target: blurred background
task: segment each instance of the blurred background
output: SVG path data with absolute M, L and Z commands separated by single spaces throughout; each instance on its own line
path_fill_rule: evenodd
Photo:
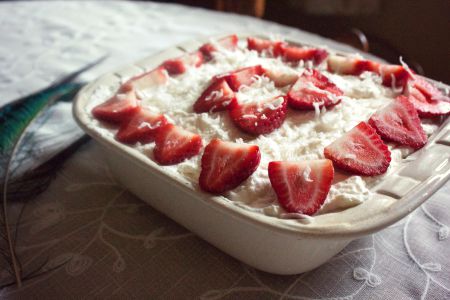
M 305 30 L 346 43 L 379 56 L 392 63 L 398 63 L 398 56 L 403 56 L 404 60 L 417 72 L 446 83 L 450 83 L 450 71 L 448 67 L 448 63 L 450 56 L 450 0 L 314 0 L 179 0 L 177 1 L 157 1 L 176 3 L 241 14 L 249 15 Z

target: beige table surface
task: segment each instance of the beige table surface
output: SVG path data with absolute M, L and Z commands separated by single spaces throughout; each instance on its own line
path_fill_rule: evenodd
M 97 298 L 120 299 L 402 299 L 450 299 L 450 184 L 448 183 L 420 208 L 400 222 L 378 233 L 355 241 L 325 265 L 311 272 L 295 276 L 276 276 L 254 270 L 205 242 L 145 204 L 118 185 L 111 176 L 98 147 L 92 141 L 79 150 L 58 172 L 49 189 L 26 207 L 20 228 L 17 248 L 25 272 L 45 263 L 44 269 L 50 270 L 59 265 L 63 266 L 27 282 L 21 290 L 12 287 L 0 290 L 1 299 L 66 299 Z M 317 43 L 336 45 L 331 42 L 298 30 L 250 18 L 179 6 L 150 3 L 110 2 L 4 2 L 0 3 L 0 104 L 48 85 L 55 78 L 76 69 L 106 53 L 110 55 L 107 61 L 94 71 L 83 78 L 88 81 L 102 73 L 187 39 L 224 32 L 250 30 L 279 33 Z M 7 275 L 4 270 L 0 275 L 0 280 L 5 280 Z

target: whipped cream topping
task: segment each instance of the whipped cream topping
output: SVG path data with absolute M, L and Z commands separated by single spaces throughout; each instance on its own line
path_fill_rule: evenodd
M 190 68 L 183 74 L 170 78 L 166 84 L 141 93 L 142 105 L 157 113 L 163 113 L 169 121 L 187 130 L 200 134 L 205 146 L 214 138 L 241 143 L 257 144 L 261 152 L 261 162 L 255 173 L 238 187 L 224 194 L 224 201 L 228 200 L 244 209 L 279 218 L 297 219 L 303 222 L 310 222 L 311 218 L 300 214 L 288 214 L 280 207 L 268 177 L 268 164 L 272 161 L 298 161 L 324 158 L 323 149 L 328 145 L 362 121 L 367 121 L 374 112 L 392 101 L 397 92 L 381 85 L 381 77 L 367 71 L 360 76 L 345 76 L 328 73 L 324 64 L 318 67 L 322 73 L 338 86 L 344 93 L 339 104 L 329 109 L 316 107 L 315 111 L 301 111 L 289 109 L 284 124 L 272 133 L 255 137 L 245 134 L 233 124 L 226 111 L 200 114 L 193 112 L 193 105 L 202 92 L 207 88 L 213 76 L 240 68 L 261 64 L 265 69 L 301 74 L 310 63 L 300 63 L 296 66 L 288 66 L 278 58 L 260 57 L 256 51 L 249 51 L 242 44 L 237 51 L 229 51 L 222 49 L 215 53 L 215 59 L 197 68 Z M 405 155 L 411 152 L 409 148 L 388 145 L 391 151 L 392 161 L 387 174 L 374 177 L 348 176 L 336 169 L 335 179 L 325 202 L 318 214 L 330 212 L 357 205 L 371 198 L 370 188 L 395 168 Z M 251 86 L 241 86 L 236 96 L 240 102 L 257 102 L 287 94 L 290 87 L 277 88 L 271 80 L 264 76 L 255 76 Z M 176 165 L 160 167 L 175 177 L 187 179 L 191 183 L 191 187 L 199 191 L 198 180 L 201 169 L 200 165 L 201 154 Z M 91 103 L 86 109 L 90 112 L 92 107 L 106 100 L 115 92 L 101 86 L 94 92 Z M 115 130 L 92 118 L 92 125 L 104 135 L 113 138 Z M 138 144 L 132 147 L 152 158 L 153 143 L 142 145 Z M 424 124 L 425 131 L 430 134 L 437 129 L 435 123 Z M 305 170 L 305 179 L 310 174 Z M 272 102 L 268 104 L 276 106 L 277 102 Z M 211 99 L 220 95 L 210 95 Z

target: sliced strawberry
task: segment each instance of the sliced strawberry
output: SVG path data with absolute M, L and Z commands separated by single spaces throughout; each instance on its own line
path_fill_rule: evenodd
M 341 100 L 337 97 L 344 95 L 342 91 L 324 75 L 315 69 L 309 70 L 307 69 L 298 79 L 296 83 L 291 88 L 287 95 L 289 104 L 292 107 L 296 109 L 307 110 L 311 110 L 315 109 L 315 105 L 319 107 L 327 107 L 338 104 Z
M 311 60 L 317 65 L 319 64 L 327 58 L 328 54 L 326 50 L 318 48 L 313 48 L 301 47 L 282 45 L 281 50 L 284 60 L 290 62 L 297 62 L 301 60 L 306 61 Z
M 346 57 L 334 55 L 330 55 L 327 60 L 327 66 L 329 71 L 334 73 L 346 75 L 353 75 L 358 76 L 366 71 L 373 72 L 377 73 L 379 68 L 379 63 L 373 61 L 360 59 L 351 57 Z
M 446 101 L 433 100 L 425 95 L 419 90 L 415 88 L 411 88 L 409 92 L 408 99 L 413 105 L 417 111 L 420 117 L 433 117 L 442 115 L 446 115 L 450 114 L 450 102 Z
M 137 100 L 135 91 L 130 86 L 126 92 L 116 94 L 111 98 L 103 103 L 98 105 L 92 109 L 92 113 L 94 117 L 100 120 L 115 123 L 120 123 L 125 122 L 131 118 L 140 108 Z
M 214 79 L 210 85 L 201 95 L 197 100 L 194 105 L 194 110 L 196 113 L 209 112 L 213 112 L 225 110 L 231 103 L 235 101 L 234 93 L 229 86 L 225 79 Z
M 293 84 L 297 81 L 298 77 L 299 77 L 297 73 L 292 72 L 288 72 L 281 70 L 269 69 L 265 69 L 265 75 L 273 81 L 276 87 L 282 87 Z
M 230 87 L 234 91 L 238 91 L 242 85 L 250 86 L 254 81 L 256 76 L 261 76 L 265 74 L 264 68 L 260 65 L 255 65 L 257 66 L 246 67 L 230 72 L 223 74 L 218 75 L 214 78 L 221 79 L 225 79 Z
M 170 76 L 181 74 L 185 72 L 187 68 L 181 58 L 174 58 L 176 59 L 165 60 L 167 61 L 163 62 L 162 67 L 167 71 Z
M 334 170 L 332 162 L 326 158 L 320 160 L 302 161 L 298 162 L 276 161 L 270 162 L 268 168 L 269 179 L 281 206 L 289 213 L 299 213 L 308 215 L 312 215 L 318 211 L 324 202 L 330 189 L 334 176 Z
M 218 46 L 228 50 L 233 50 L 237 48 L 238 41 L 238 37 L 235 35 L 231 35 L 220 39 L 215 42 Z M 213 54 L 216 50 L 217 52 L 217 46 L 212 43 L 206 43 L 199 48 L 199 51 L 203 54 L 206 61 L 212 60 Z
M 196 68 L 200 67 L 203 63 L 204 60 L 203 55 L 200 51 L 197 51 L 190 53 L 185 56 L 185 63 L 189 66 L 196 67 Z
M 411 76 L 407 69 L 406 70 L 403 66 L 397 65 L 381 65 L 379 68 L 379 72 L 378 72 L 382 78 L 382 83 L 384 86 L 391 87 L 405 87 L 407 83 Z
M 418 76 L 415 76 L 413 80 L 410 81 L 408 100 L 412 103 L 418 112 L 419 116 L 424 117 L 431 117 L 450 114 L 450 98 L 446 96 L 435 87 L 434 86 Z
M 202 140 L 200 135 L 192 133 L 172 124 L 166 124 L 159 129 L 155 140 L 154 157 L 157 162 L 162 165 L 170 165 L 177 164 L 200 153 L 202 146 Z
M 132 118 L 127 122 L 122 123 L 116 135 L 116 139 L 124 143 L 133 144 L 137 142 L 146 143 L 151 142 L 154 140 L 159 128 L 168 123 L 163 115 L 154 113 L 145 108 L 141 108 L 138 112 L 134 114 Z
M 418 90 L 426 97 L 431 99 L 432 100 L 447 100 L 447 102 L 449 98 L 444 96 L 436 87 L 424 79 L 416 75 L 412 78 L 414 79 L 410 81 L 412 87 L 417 89 Z
M 257 169 L 261 157 L 259 147 L 255 145 L 243 144 L 222 141 L 218 139 L 213 139 L 206 147 L 201 160 L 201 171 L 199 179 L 200 188 L 204 191 L 216 194 L 219 194 L 237 187 L 244 181 Z
M 324 150 L 325 157 L 332 160 L 336 166 L 340 168 L 355 174 L 370 176 L 379 175 L 385 173 L 389 166 L 391 159 L 390 151 L 373 128 L 364 122 L 362 122 L 329 145 Z
M 167 71 L 169 75 L 176 75 L 184 73 L 188 67 L 195 67 L 197 68 L 201 66 L 203 62 L 203 54 L 199 51 L 194 52 L 186 54 L 180 57 L 174 59 L 166 60 L 162 65 Z
M 255 37 L 251 37 L 247 38 L 247 48 L 250 50 L 254 50 L 258 52 L 259 53 L 264 53 L 268 55 L 269 56 L 277 57 L 281 55 L 282 51 L 281 52 L 282 47 L 285 43 L 281 41 L 275 41 L 257 38 Z
M 328 58 L 327 62 L 328 70 L 331 72 L 346 75 L 355 75 L 357 76 L 366 71 L 377 73 L 381 76 L 383 85 L 390 87 L 404 87 L 410 77 L 410 73 L 403 66 L 395 65 L 384 65 L 373 61 L 360 59 L 351 57 L 346 57 L 333 55 Z
M 261 52 L 268 49 L 272 48 L 275 43 L 275 42 L 270 40 L 257 38 L 255 37 L 251 37 L 247 38 L 247 48 L 250 50 L 254 50 L 258 52 Z
M 237 47 L 238 43 L 238 39 L 237 35 L 234 34 L 220 39 L 216 42 L 219 46 L 228 50 L 233 50 Z
M 130 87 L 134 88 L 136 91 L 140 91 L 165 84 L 168 80 L 168 75 L 166 70 L 162 66 L 152 70 L 141 75 L 135 77 L 129 80 L 123 85 L 121 89 L 124 90 L 128 89 Z
M 234 123 L 245 132 L 255 135 L 271 133 L 270 132 L 281 126 L 285 119 L 287 110 L 287 101 L 284 96 L 280 96 L 255 103 L 239 104 L 237 101 L 229 106 L 229 114 Z
M 405 96 L 399 96 L 390 104 L 374 113 L 369 120 L 369 123 L 384 140 L 396 142 L 396 143 L 418 149 L 424 146 L 427 142 L 427 136 L 422 127 L 416 110 L 414 107 Z

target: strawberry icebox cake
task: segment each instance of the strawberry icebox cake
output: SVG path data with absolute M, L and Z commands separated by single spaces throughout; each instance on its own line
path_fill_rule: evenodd
M 450 112 L 450 99 L 434 86 L 416 74 L 401 60 L 399 65 L 389 65 L 365 59 L 358 55 L 342 55 L 326 48 L 305 47 L 288 43 L 280 39 L 266 39 L 254 37 L 240 39 L 234 34 L 202 45 L 198 50 L 165 61 L 157 67 L 132 78 L 124 78 L 117 91 L 108 86 L 96 88 L 88 108 L 96 131 L 133 148 L 157 163 L 167 175 L 187 181 L 192 189 L 205 193 L 216 195 L 243 208 L 272 217 L 311 220 L 314 215 L 337 211 L 360 204 L 372 197 L 371 189 L 398 166 L 403 158 L 426 145 L 428 138 Z

